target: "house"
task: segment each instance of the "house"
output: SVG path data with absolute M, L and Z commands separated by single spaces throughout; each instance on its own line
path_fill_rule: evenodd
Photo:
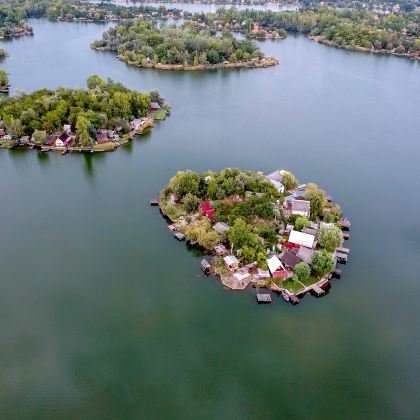
M 275 255 L 268 259 L 266 260 L 269 270 L 270 273 L 273 278 L 284 277 L 285 268 L 282 263 L 276 255 Z
M 96 140 L 97 144 L 103 144 L 109 142 L 108 136 L 104 133 L 97 133 L 96 136 Z
M 303 247 L 300 247 L 297 254 L 296 255 L 299 259 L 308 264 L 312 264 L 313 252 L 314 254 L 314 249 L 307 248 L 302 246 Z
M 224 222 L 218 222 L 213 226 L 213 230 L 221 234 L 224 234 L 228 232 L 230 228 L 228 224 Z
M 73 141 L 73 139 L 65 132 L 63 132 L 56 141 L 55 144 L 58 147 L 66 147 L 71 145 Z
M 56 140 L 58 139 L 58 135 L 56 134 L 51 134 L 49 135 L 48 135 L 44 143 L 44 144 L 48 146 L 52 146 L 55 145 Z
M 257 274 L 258 278 L 262 279 L 265 278 L 270 278 L 270 271 L 268 270 L 264 270 L 260 268 L 257 269 Z
M 30 136 L 24 136 L 20 138 L 19 143 L 21 145 L 26 145 L 30 140 Z
M 297 215 L 309 217 L 310 215 L 310 201 L 305 200 L 301 200 L 293 199 L 291 205 L 291 213 L 293 214 L 297 214 Z
M 251 276 L 249 272 L 246 268 L 241 268 L 240 270 L 236 271 L 234 275 L 233 276 L 236 281 L 243 282 L 241 281 L 249 280 Z
M 160 109 L 160 105 L 156 102 L 151 102 L 151 111 L 154 112 L 158 111 Z
M 200 211 L 204 214 L 211 220 L 213 220 L 213 218 L 215 211 L 212 207 L 210 200 L 204 200 L 200 205 Z
M 223 258 L 223 259 L 226 265 L 229 269 L 233 269 L 239 267 L 239 261 L 236 257 L 232 255 L 229 255 Z
M 292 230 L 289 237 L 288 242 L 291 243 L 309 248 L 313 248 L 315 243 L 315 236 L 305 233 L 294 230 Z
M 285 188 L 284 188 L 283 184 L 279 182 L 272 179 L 270 179 L 270 181 L 273 185 L 275 187 L 276 191 L 280 193 L 284 193 Z
M 145 120 L 141 119 L 135 119 L 131 121 L 130 121 L 129 125 L 131 130 L 136 132 L 140 129 L 142 125 L 144 125 Z
M 0 128 L 0 138 L 3 138 L 5 134 L 5 130 L 2 128 Z
M 282 171 L 277 170 L 271 173 L 266 176 L 267 179 L 276 181 L 277 182 L 281 183 L 283 179 Z
M 69 135 L 71 134 L 72 130 L 71 124 L 64 124 L 63 127 L 64 132 L 68 134 Z
M 280 259 L 284 266 L 292 269 L 299 263 L 302 261 L 296 255 L 290 251 L 286 251 L 281 255 Z
M 316 236 L 318 232 L 317 229 L 315 229 L 308 227 L 306 227 L 302 229 L 301 232 L 306 233 L 311 235 Z

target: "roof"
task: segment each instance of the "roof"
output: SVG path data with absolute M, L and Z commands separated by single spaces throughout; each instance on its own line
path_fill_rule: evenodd
M 281 260 L 284 265 L 289 267 L 293 267 L 301 261 L 296 255 L 289 251 L 287 251 L 281 256 Z
M 264 270 L 260 268 L 257 269 L 259 277 L 262 278 L 266 278 L 270 277 L 270 273 L 269 270 Z
M 219 233 L 224 233 L 228 231 L 229 231 L 230 228 L 228 224 L 224 222 L 218 222 L 213 226 L 213 230 L 214 230 Z
M 232 255 L 228 255 L 223 258 L 226 264 L 230 266 L 230 265 L 235 264 L 239 264 L 239 260 L 234 256 Z
M 289 237 L 288 242 L 303 246 L 310 248 L 312 248 L 314 244 L 315 238 L 315 236 L 303 232 L 295 231 L 297 230 L 292 230 Z
M 276 255 L 275 255 L 268 259 L 266 260 L 268 265 L 268 267 L 272 275 L 276 270 L 280 269 L 278 268 L 284 269 L 284 266 Z
M 271 179 L 270 180 L 270 181 L 276 189 L 276 190 L 281 192 L 284 191 L 284 185 L 279 182 L 275 180 Z
M 266 178 L 279 182 L 281 182 L 283 180 L 283 176 L 279 170 L 277 170 L 273 172 L 267 175 L 266 174 Z
M 315 236 L 316 236 L 318 231 L 316 230 L 318 229 L 314 229 L 309 227 L 306 227 L 302 229 L 301 232 Z
M 49 135 L 48 135 L 45 141 L 45 144 L 48 145 L 52 145 L 55 141 L 57 139 L 57 135 L 53 134 Z
M 292 212 L 310 212 L 310 201 L 304 200 L 298 200 L 294 199 L 293 201 L 292 199 Z
M 64 132 L 60 135 L 59 139 L 63 142 L 67 141 L 69 138 L 70 140 L 70 136 L 66 133 Z
M 159 104 L 156 102 L 151 102 L 151 108 L 160 108 Z
M 4 136 L 3 135 L 5 134 L 5 130 L 2 128 L 0 128 L 0 135 Z
M 314 249 L 307 248 L 302 246 L 299 250 L 296 256 L 300 259 L 308 264 L 312 264 L 312 260 L 314 251 Z
M 96 140 L 98 144 L 102 144 L 108 142 L 109 142 L 107 135 L 103 133 L 99 133 L 97 134 L 96 135 Z

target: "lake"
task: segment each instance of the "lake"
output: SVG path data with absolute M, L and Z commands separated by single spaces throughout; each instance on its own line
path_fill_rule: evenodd
M 180 418 L 184 419 L 322 418 L 418 418 L 420 330 L 418 326 L 420 289 L 418 266 L 420 254 L 419 187 L 420 131 L 420 64 L 403 58 L 359 54 L 327 47 L 298 36 L 281 41 L 261 41 L 263 51 L 280 59 L 280 65 L 265 69 L 220 70 L 203 73 L 177 73 L 130 67 L 116 59 L 113 54 L 89 50 L 89 44 L 101 35 L 106 25 L 57 23 L 31 20 L 35 35 L 0 43 L 11 54 L 2 65 L 10 74 L 12 90 L 83 86 L 91 73 L 112 78 L 138 90 L 158 89 L 172 105 L 172 116 L 139 139 L 113 153 L 96 155 L 62 155 L 0 150 L 1 223 L 0 228 L 1 388 L 0 405 L 3 418 Z M 272 305 L 257 306 L 254 289 L 240 293 L 224 291 L 219 281 L 201 276 L 199 256 L 174 239 L 157 209 L 147 204 L 179 169 L 214 170 L 229 166 L 267 171 L 283 168 L 293 171 L 301 182 L 314 181 L 334 197 L 352 222 L 351 257 L 340 280 L 334 280 L 328 294 L 320 299 L 308 295 L 295 307 L 276 297 Z

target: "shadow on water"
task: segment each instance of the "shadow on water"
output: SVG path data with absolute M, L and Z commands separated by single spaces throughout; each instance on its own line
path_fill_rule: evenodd
M 40 152 L 36 152 L 37 158 L 37 160 L 42 164 L 40 165 L 44 165 L 49 162 L 49 155 L 48 153 Z

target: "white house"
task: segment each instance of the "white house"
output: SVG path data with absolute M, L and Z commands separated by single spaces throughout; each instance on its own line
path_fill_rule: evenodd
M 289 237 L 288 242 L 291 243 L 303 246 L 309 248 L 313 248 L 315 241 L 315 236 L 305 233 L 294 230 L 292 230 Z
M 271 179 L 270 180 L 270 181 L 279 193 L 284 193 L 285 188 L 284 188 L 283 184 L 275 180 Z
M 224 257 L 224 261 L 227 267 L 231 269 L 233 268 L 237 268 L 239 265 L 239 261 L 236 257 L 232 255 L 227 255 L 229 256 Z
M 303 200 L 299 200 L 293 199 L 291 205 L 291 210 L 292 214 L 309 217 L 310 215 L 310 201 Z
M 285 270 L 285 269 L 282 263 L 276 255 L 275 255 L 268 259 L 266 260 L 269 270 L 272 276 L 274 276 L 274 273 L 279 269 Z

